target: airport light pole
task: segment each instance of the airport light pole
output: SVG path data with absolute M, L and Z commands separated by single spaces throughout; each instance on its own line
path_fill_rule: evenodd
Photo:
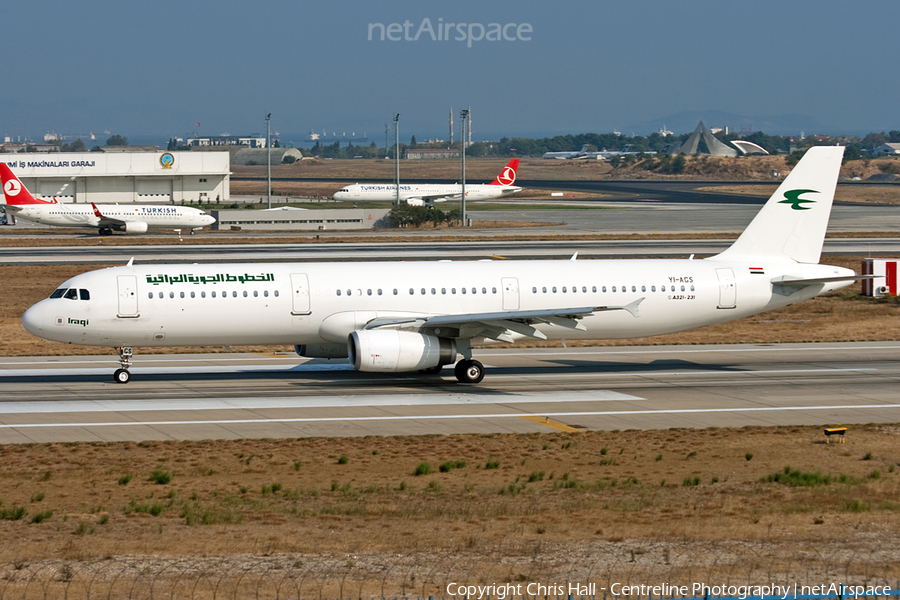
M 270 123 L 271 113 L 267 113 L 265 118 L 267 131 L 267 204 L 268 209 L 271 209 L 271 152 L 270 127 Z
M 463 109 L 461 112 L 461 123 L 463 131 L 461 137 L 461 163 L 462 167 L 461 180 L 461 216 L 462 226 L 465 227 L 467 223 L 466 216 L 465 170 L 466 142 L 467 138 L 469 109 Z
M 400 150 L 399 145 L 399 118 L 400 114 L 396 113 L 394 117 L 395 133 L 395 181 L 396 185 L 394 205 L 400 205 L 400 169 L 399 154 Z

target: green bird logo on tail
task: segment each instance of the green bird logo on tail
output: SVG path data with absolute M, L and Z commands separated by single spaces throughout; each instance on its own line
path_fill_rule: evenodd
M 799 198 L 802 194 L 811 193 L 819 193 L 817 190 L 801 189 L 797 190 L 789 190 L 784 193 L 785 199 L 778 203 L 791 204 L 791 208 L 794 210 L 807 210 L 811 208 L 810 206 L 803 206 L 804 203 L 815 203 L 815 200 Z

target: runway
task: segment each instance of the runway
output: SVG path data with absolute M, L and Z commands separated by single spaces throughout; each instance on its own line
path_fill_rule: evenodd
M 0 384 L 5 390 L 0 405 L 0 443 L 193 439 L 213 439 L 476 433 L 511 433 L 687 427 L 691 428 L 790 425 L 841 425 L 900 422 L 900 342 L 869 343 L 514 349 L 479 350 L 475 356 L 488 367 L 484 383 L 473 387 L 456 383 L 449 366 L 438 376 L 411 374 L 386 375 L 355 372 L 344 363 L 307 360 L 291 355 L 229 354 L 183 355 L 137 355 L 130 385 L 112 384 L 114 356 L 0 358 Z
M 86 247 L 82 246 L 22 248 L 0 248 L 0 265 L 75 264 L 124 264 L 133 258 L 140 263 L 252 262 L 304 262 L 313 261 L 392 260 L 483 259 L 527 259 L 568 258 L 577 252 L 580 258 L 676 257 L 685 258 L 693 254 L 699 257 L 710 256 L 725 250 L 733 240 L 615 240 L 595 241 L 573 240 L 549 241 L 507 241 L 487 239 L 483 241 L 453 242 L 345 243 L 279 244 L 175 245 Z M 854 254 L 872 256 L 900 254 L 900 237 L 894 238 L 849 238 L 826 240 L 823 254 Z

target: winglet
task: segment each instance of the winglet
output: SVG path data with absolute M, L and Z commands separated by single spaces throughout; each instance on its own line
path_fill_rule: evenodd
M 130 267 L 133 266 L 134 258 L 135 257 L 131 257 L 126 266 Z
M 576 251 L 570 259 L 572 261 L 576 261 L 577 256 L 578 252 Z

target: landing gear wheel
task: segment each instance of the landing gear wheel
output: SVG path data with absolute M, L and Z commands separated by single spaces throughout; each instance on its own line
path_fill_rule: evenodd
M 107 227 L 100 227 L 98 231 L 98 235 L 101 236 L 105 236 L 112 235 L 112 229 Z
M 476 360 L 461 360 L 456 365 L 454 369 L 454 373 L 459 382 L 464 383 L 479 383 L 483 380 L 485 373 L 483 364 Z
M 129 370 L 119 368 L 114 373 L 114 382 L 121 384 L 125 384 L 129 382 L 131 377 Z
M 440 373 L 444 365 L 439 365 L 437 366 L 431 367 L 424 369 L 420 370 L 420 373 L 428 375 L 434 375 Z

